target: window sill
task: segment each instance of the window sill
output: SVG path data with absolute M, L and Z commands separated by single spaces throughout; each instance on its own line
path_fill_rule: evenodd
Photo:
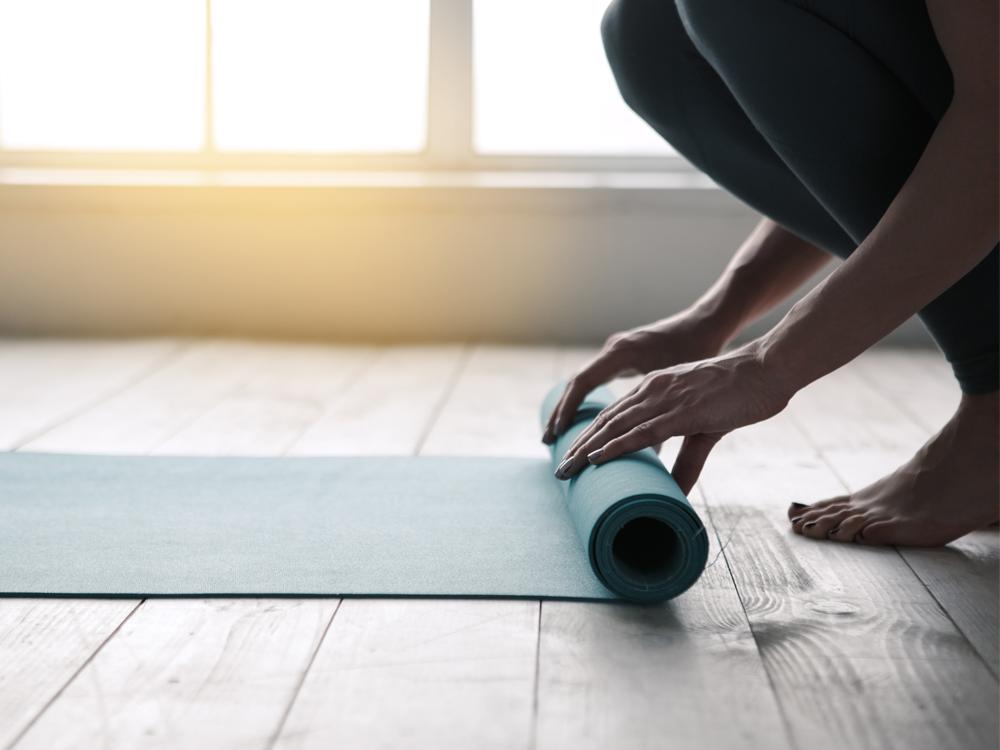
M 690 169 L 662 171 L 416 171 L 211 170 L 34 168 L 0 168 L 0 187 L 16 186 L 123 187 L 324 188 L 454 189 L 458 188 L 513 189 L 559 189 L 692 190 L 715 189 L 715 184 L 705 175 Z
M 617 213 L 646 210 L 687 215 L 745 215 L 748 210 L 714 184 L 709 178 L 691 169 L 652 171 L 293 171 L 68 169 L 0 167 L 0 211 L 63 212 L 247 213 L 290 214 L 445 212 L 560 212 L 609 211 Z

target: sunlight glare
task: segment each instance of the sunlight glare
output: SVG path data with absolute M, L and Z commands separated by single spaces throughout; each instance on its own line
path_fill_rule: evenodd
M 483 153 L 661 155 L 674 153 L 670 146 L 623 103 L 604 55 L 599 24 L 609 0 L 474 0 L 475 145 Z
M 219 149 L 241 151 L 419 151 L 425 143 L 429 22 L 429 0 L 213 0 L 214 77 L 216 141 Z
M 191 150 L 199 148 L 203 139 L 205 22 L 203 0 L 0 0 L 0 144 L 9 149 Z

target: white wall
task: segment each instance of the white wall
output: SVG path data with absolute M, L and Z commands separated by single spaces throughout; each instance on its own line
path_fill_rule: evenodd
M 750 212 L 716 189 L 641 187 L 520 186 L 354 187 L 319 184 L 312 187 L 216 186 L 181 182 L 175 186 L 0 184 L 0 333 L 10 335 L 220 334 L 358 340 L 481 340 L 594 343 L 612 332 L 660 317 L 684 306 L 709 284 L 756 220 Z M 896 342 L 926 342 L 921 327 L 909 323 L 894 335 Z

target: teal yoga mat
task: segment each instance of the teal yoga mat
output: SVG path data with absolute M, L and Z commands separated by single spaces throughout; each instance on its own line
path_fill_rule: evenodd
M 11 453 L 0 455 L 0 593 L 8 595 L 107 596 L 343 595 L 509 597 L 659 601 L 679 594 L 696 581 L 704 567 L 708 548 L 705 528 L 656 455 L 649 449 L 583 472 L 568 483 L 553 479 L 553 468 L 575 436 L 612 397 L 600 389 L 581 407 L 574 425 L 552 449 L 552 460 L 501 458 L 258 458 L 136 457 Z M 543 420 L 559 395 L 555 388 L 542 407 Z

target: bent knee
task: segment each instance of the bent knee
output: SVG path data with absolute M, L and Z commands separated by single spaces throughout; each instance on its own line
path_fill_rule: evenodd
M 663 103 L 670 100 L 670 91 L 681 57 L 675 53 L 682 44 L 690 45 L 672 0 L 613 0 L 604 13 L 601 25 L 601 33 L 606 55 L 619 90 L 627 105 L 645 119 L 649 120 L 651 111 L 662 113 Z
M 745 15 L 747 0 L 673 0 L 672 3 L 675 7 L 687 34 L 696 47 L 704 53 L 719 35 L 743 26 L 743 20 L 737 20 L 736 16 Z

